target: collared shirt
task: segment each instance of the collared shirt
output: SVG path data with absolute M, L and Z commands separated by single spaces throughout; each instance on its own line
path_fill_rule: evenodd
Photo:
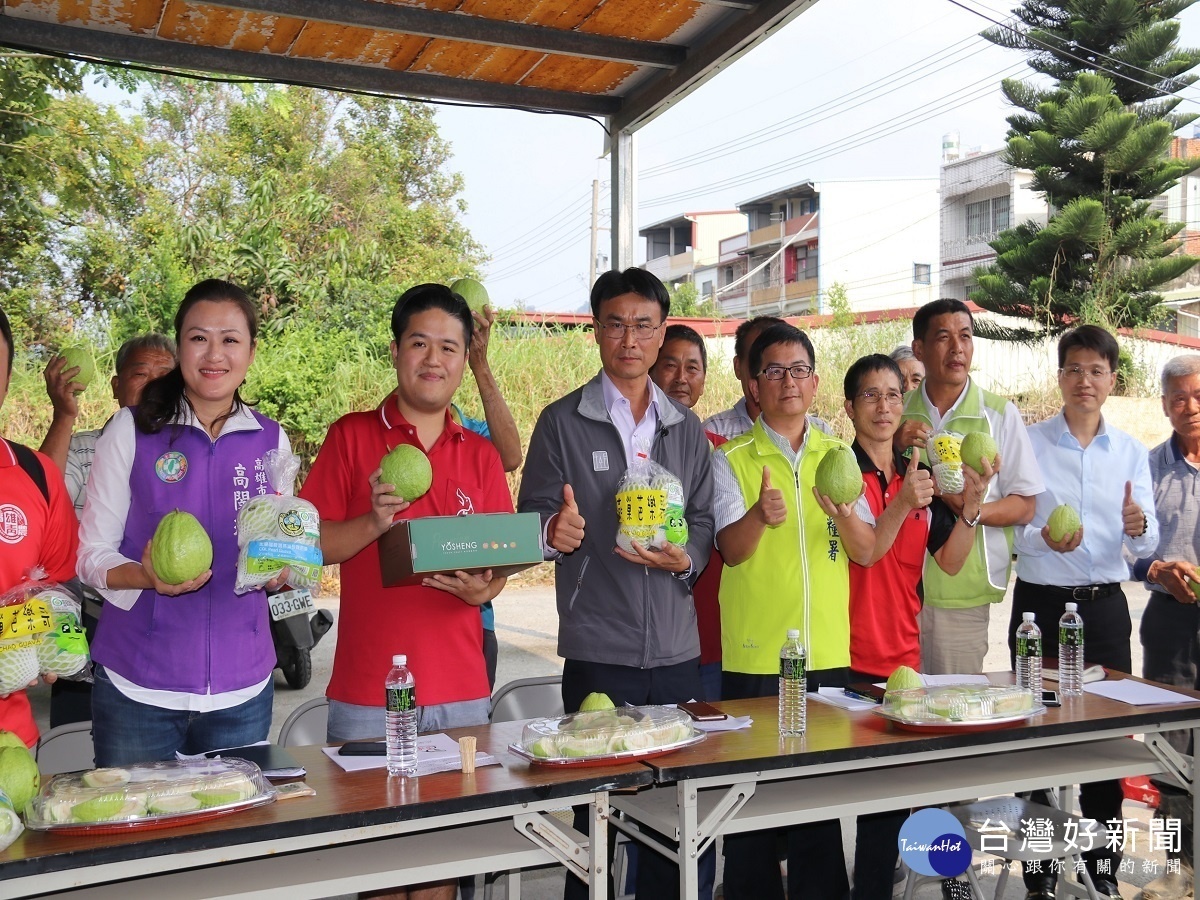
M 81 519 L 86 499 L 87 487 L 97 442 L 102 429 L 74 432 L 70 440 L 64 473 L 64 478 L 68 492 L 77 515 Z
M 930 398 L 927 392 L 927 384 L 923 381 L 919 388 L 920 392 L 925 401 L 932 427 L 935 432 L 940 429 L 942 421 L 950 416 L 962 402 L 966 395 L 970 384 L 970 378 L 952 405 L 942 414 L 936 405 Z
M 701 424 L 704 430 L 728 440 L 746 433 L 754 425 L 754 420 L 749 415 L 746 398 L 743 396 L 729 409 L 715 414 Z M 806 419 L 810 425 L 827 434 L 834 434 L 832 426 L 821 418 L 809 415 Z
M 650 398 L 647 408 L 640 421 L 635 422 L 630 402 L 619 390 L 607 374 L 601 371 L 601 381 L 604 403 L 613 424 L 617 429 L 622 439 L 625 450 L 627 467 L 640 454 L 648 459 L 659 419 L 658 402 L 651 379 L 646 376 L 646 389 Z
M 1173 434 L 1167 440 L 1149 452 L 1149 463 L 1154 495 L 1154 509 L 1160 529 L 1157 549 L 1150 553 L 1143 554 L 1134 567 L 1134 578 L 1146 581 L 1149 565 L 1153 560 L 1200 562 L 1200 470 L 1186 458 L 1178 444 L 1177 436 Z M 1148 589 L 1164 592 L 1164 587 L 1147 583 Z
M 1129 566 L 1122 555 L 1122 547 L 1128 549 L 1134 558 L 1150 554 L 1160 541 L 1147 451 L 1141 443 L 1101 420 L 1100 430 L 1085 449 L 1070 431 L 1062 410 L 1052 418 L 1028 427 L 1027 431 L 1048 488 L 1036 496 L 1036 512 L 1031 524 L 1015 529 L 1018 577 L 1029 583 L 1066 587 L 1122 582 L 1130 577 Z M 1052 511 L 1064 503 L 1079 511 L 1083 529 L 1083 540 L 1076 550 L 1063 554 L 1049 548 L 1040 534 Z M 1133 483 L 1133 498 L 1146 514 L 1146 529 L 1136 538 L 1124 534 L 1122 508 L 1126 481 Z
M 744 496 L 728 460 L 723 453 L 713 453 L 714 504 L 714 535 L 719 533 L 723 528 L 740 520 L 747 512 Z M 789 440 L 773 430 L 763 421 L 763 430 L 785 456 L 793 470 L 807 443 L 809 432 L 807 426 L 799 450 L 793 450 Z

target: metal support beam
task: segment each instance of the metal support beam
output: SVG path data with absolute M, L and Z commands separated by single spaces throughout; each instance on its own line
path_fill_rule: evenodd
M 621 111 L 610 123 L 611 131 L 635 131 L 645 125 L 800 14 L 815 4 L 818 0 L 757 0 L 752 10 L 703 39 L 697 39 L 690 48 L 687 62 L 671 71 L 662 73 L 624 98 Z
M 635 40 L 486 18 L 480 16 L 432 11 L 425 9 L 359 0 L 203 0 L 206 5 L 418 36 L 465 41 L 473 43 L 666 68 L 676 67 L 685 60 L 687 52 L 685 47 L 664 43 Z
M 192 44 L 40 22 L 9 14 L 0 15 L 0 44 L 20 49 L 78 55 L 101 60 L 119 60 L 172 68 L 220 72 L 276 82 L 332 89 L 351 89 L 399 96 L 451 100 L 477 104 L 582 113 L 587 115 L 612 116 L 620 106 L 618 98 L 396 71 L 389 69 L 207 47 Z
M 631 130 L 613 130 L 608 140 L 611 169 L 610 181 L 611 199 L 610 217 L 611 239 L 611 268 L 622 270 L 634 265 L 636 163 L 635 158 L 635 136 Z

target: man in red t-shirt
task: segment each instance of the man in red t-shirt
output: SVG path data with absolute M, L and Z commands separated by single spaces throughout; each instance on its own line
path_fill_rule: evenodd
M 377 540 L 397 518 L 513 511 L 513 506 L 499 455 L 490 442 L 455 423 L 450 413 L 450 401 L 461 380 L 472 333 L 472 320 L 467 305 L 442 285 L 423 284 L 406 291 L 393 309 L 391 351 L 399 386 L 376 410 L 347 414 L 332 425 L 300 495 L 316 505 L 321 517 L 322 545 L 325 564 L 341 563 L 342 586 L 339 633 L 328 694 L 330 702 L 329 741 L 378 738 L 384 734 L 384 682 L 394 654 L 405 653 L 416 680 L 419 731 L 486 723 L 489 699 L 478 607 L 498 595 L 506 578 L 464 573 L 429 576 L 419 586 L 382 587 Z M 392 486 L 380 483 L 380 459 L 402 442 L 419 447 L 430 459 L 434 479 L 428 492 L 410 504 L 391 494 Z
M 14 445 L 0 438 L 0 595 L 26 579 L 34 566 L 41 567 L 50 581 L 65 582 L 75 578 L 78 524 L 60 472 L 48 457 Z M 37 742 L 38 732 L 26 693 L 19 691 L 0 698 L 0 729 L 14 732 L 31 747 Z M 6 397 L 13 364 L 14 346 L 11 328 L 4 312 L 0 309 L 0 409 Z M 35 479 L 39 466 L 45 491 Z

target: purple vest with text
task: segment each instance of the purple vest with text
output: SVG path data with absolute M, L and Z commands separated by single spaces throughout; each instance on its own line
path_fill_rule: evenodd
M 200 427 L 167 425 L 157 434 L 136 433 L 136 448 L 130 476 L 131 503 L 119 552 L 127 558 L 139 561 L 161 518 L 177 508 L 197 517 L 213 542 L 212 578 L 197 591 L 171 598 L 145 589 L 129 611 L 106 603 L 91 652 L 97 662 L 144 688 L 189 693 L 221 693 L 249 687 L 262 681 L 272 672 L 276 661 L 265 594 L 261 589 L 238 595 L 234 593 L 238 548 L 235 528 L 237 511 L 250 497 L 271 491 L 262 465 L 265 451 L 279 447 L 279 425 L 253 411 L 260 429 L 225 432 L 214 442 Z

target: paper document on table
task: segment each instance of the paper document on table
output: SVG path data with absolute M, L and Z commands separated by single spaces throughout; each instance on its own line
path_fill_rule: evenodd
M 807 696 L 811 699 L 836 707 L 853 711 L 868 710 L 878 705 L 871 701 L 866 701 L 847 695 L 842 687 L 820 687 L 817 692 L 809 692 Z
M 417 739 L 417 776 L 462 769 L 459 745 L 445 733 L 419 735 Z M 322 751 L 345 771 L 350 772 L 387 767 L 387 756 L 338 756 L 338 747 L 325 747 Z M 480 751 L 476 751 L 476 767 L 499 765 L 499 760 L 490 754 Z
M 1133 705 L 1155 705 L 1195 703 L 1196 699 L 1159 686 L 1146 684 L 1129 679 L 1123 679 L 1084 685 L 1085 693 L 1093 694 Z
M 728 715 L 725 719 L 704 721 L 692 721 L 693 725 L 697 730 L 707 732 L 721 732 L 745 729 L 750 727 L 753 720 L 748 716 L 737 717 Z

